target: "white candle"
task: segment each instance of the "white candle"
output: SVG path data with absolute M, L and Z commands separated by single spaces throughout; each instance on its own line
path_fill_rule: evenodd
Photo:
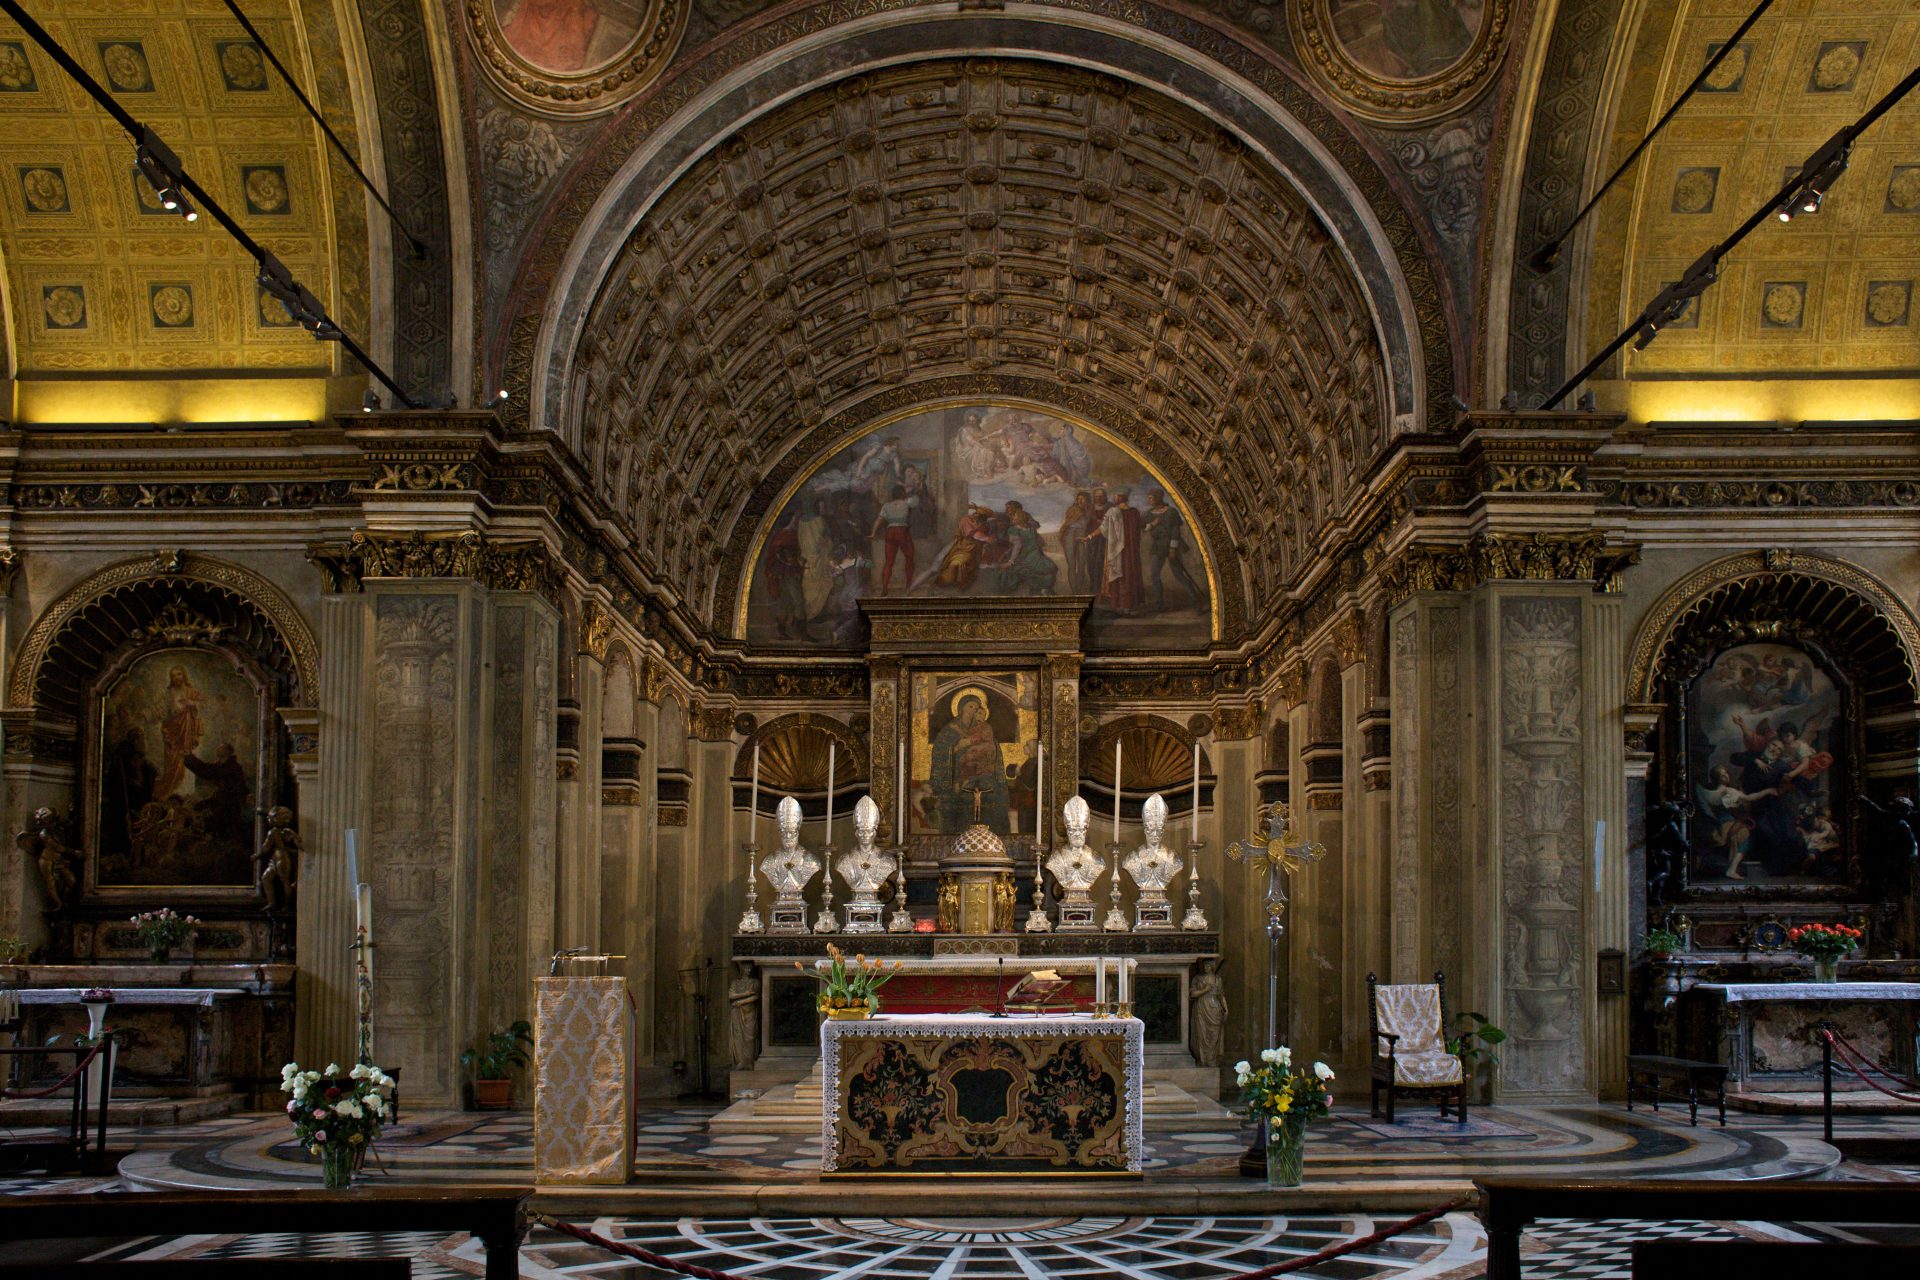
M 1122 756 L 1122 742 L 1116 737 L 1115 747 L 1114 782 L 1114 800 L 1112 830 L 1112 841 L 1117 844 L 1120 838 L 1121 786 Z
M 829 750 L 829 766 L 827 778 L 827 803 L 825 823 L 824 848 L 830 849 L 832 842 L 833 802 L 836 756 L 836 744 L 830 741 Z
M 1105 1000 L 1105 987 L 1106 961 L 1105 957 L 1096 957 L 1095 962 L 1094 974 L 1095 978 L 1095 1004 L 1103 1004 Z
M 356 885 L 355 908 L 357 936 L 364 943 L 371 942 L 371 885 L 364 883 Z
M 356 885 L 361 881 L 358 872 L 357 829 L 348 828 L 345 833 L 345 843 L 349 886 Z
M 898 747 L 896 840 L 904 846 L 906 840 L 906 802 L 909 783 L 907 767 L 907 747 L 904 738 Z
M 1122 997 L 1123 1003 L 1131 1003 L 1133 999 L 1134 977 L 1133 971 L 1138 961 L 1130 957 L 1120 962 L 1125 994 Z
M 748 834 L 748 843 L 754 843 L 757 837 L 757 799 L 760 771 L 760 744 L 755 741 L 752 766 L 752 779 L 750 789 L 750 800 Z
M 1036 763 L 1033 834 L 1037 846 L 1042 843 L 1042 817 L 1044 810 L 1044 744 L 1036 744 Z
M 1192 808 L 1190 826 L 1190 843 L 1198 843 L 1200 803 L 1200 745 L 1196 737 L 1193 747 L 1193 765 Z

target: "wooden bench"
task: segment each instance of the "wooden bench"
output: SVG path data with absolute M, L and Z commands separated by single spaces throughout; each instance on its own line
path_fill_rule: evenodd
M 1920 1224 L 1920 1183 L 1651 1179 L 1635 1181 L 1564 1180 L 1488 1175 L 1473 1180 L 1479 1199 L 1479 1215 L 1487 1233 L 1487 1280 L 1522 1280 L 1520 1241 L 1525 1227 L 1540 1219 L 1586 1219 L 1740 1221 Z M 1769 1270 L 1749 1274 L 1773 1275 Z
M 195 1194 L 143 1193 L 51 1194 L 0 1198 L 0 1240 L 99 1238 L 105 1236 L 164 1236 L 306 1232 L 464 1232 L 481 1240 L 486 1248 L 486 1280 L 519 1280 L 518 1248 L 526 1229 L 526 1207 L 532 1188 L 500 1187 L 446 1188 L 360 1187 L 338 1192 L 306 1185 L 297 1189 Z M 255 1262 L 256 1269 L 272 1275 L 272 1265 Z
M 1644 1089 L 1657 1112 L 1663 1097 L 1689 1104 L 1690 1124 L 1697 1126 L 1698 1108 L 1703 1096 L 1709 1101 L 1717 1104 L 1720 1125 L 1726 1125 L 1726 1089 L 1727 1067 L 1706 1061 L 1656 1055 L 1627 1055 L 1627 1110 L 1632 1111 L 1636 1088 Z M 1681 1088 L 1669 1090 L 1661 1086 L 1664 1081 L 1676 1082 Z M 1636 1084 L 1636 1076 L 1650 1077 L 1650 1083 Z

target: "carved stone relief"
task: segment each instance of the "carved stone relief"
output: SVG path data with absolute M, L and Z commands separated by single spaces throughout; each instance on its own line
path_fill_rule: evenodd
M 1510 598 L 1500 601 L 1499 862 L 1503 914 L 1500 964 L 1503 1013 L 1511 1047 L 1503 1056 L 1503 1082 L 1516 1094 L 1553 1094 L 1583 1091 L 1586 1029 L 1581 976 L 1585 951 L 1580 826 L 1583 816 L 1580 603 L 1572 598 Z
M 1420 972 L 1419 937 L 1419 895 L 1420 829 L 1419 775 L 1424 764 L 1425 726 L 1420 711 L 1417 654 L 1419 613 L 1409 608 L 1394 620 L 1392 638 L 1392 689 L 1396 758 L 1393 774 L 1395 837 L 1392 858 L 1391 918 L 1390 927 L 1393 968 L 1388 980 L 1400 981 Z

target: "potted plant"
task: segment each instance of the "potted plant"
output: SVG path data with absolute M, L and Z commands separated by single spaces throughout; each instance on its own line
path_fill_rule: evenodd
M 460 1064 L 472 1071 L 476 1109 L 484 1110 L 502 1110 L 511 1106 L 511 1069 L 517 1066 L 525 1067 L 530 1062 L 525 1048 L 534 1042 L 530 1024 L 524 1018 L 486 1036 L 482 1048 L 465 1050 L 460 1057 Z
M 1813 923 L 1788 929 L 1787 939 L 1800 953 L 1813 961 L 1816 982 L 1833 983 L 1838 981 L 1837 966 L 1839 958 L 1855 949 L 1864 936 L 1863 930 L 1842 924 Z
M 1293 1067 L 1290 1048 L 1283 1046 L 1260 1051 L 1258 1068 L 1245 1060 L 1235 1063 L 1236 1082 L 1241 1090 L 1241 1103 L 1249 1118 L 1266 1129 L 1267 1184 L 1271 1187 L 1297 1187 L 1303 1179 L 1305 1123 L 1328 1116 L 1333 1099 L 1329 1088 L 1335 1073 L 1322 1062 L 1314 1062 L 1310 1071 Z
M 868 961 L 864 954 L 857 954 L 850 966 L 837 946 L 829 944 L 827 949 L 832 963 L 824 970 L 817 967 L 810 970 L 801 962 L 795 961 L 795 967 L 821 984 L 816 1007 L 831 1020 L 865 1019 L 879 1011 L 878 990 L 904 967 L 904 961 L 897 961 L 890 968 L 877 961 Z
M 24 965 L 30 962 L 31 948 L 25 940 L 16 936 L 0 935 L 0 964 L 9 965 Z
M 1684 939 L 1680 933 L 1670 928 L 1662 926 L 1647 930 L 1641 939 L 1644 949 L 1649 959 L 1656 962 L 1661 962 L 1684 948 Z
M 170 961 L 172 949 L 192 940 L 196 934 L 199 921 L 194 916 L 177 914 L 170 908 L 164 907 L 154 911 L 143 912 L 129 918 L 142 943 L 149 948 L 151 959 L 158 964 Z
M 1485 1102 L 1491 1095 L 1491 1069 L 1499 1061 L 1490 1047 L 1503 1042 L 1508 1037 L 1504 1030 L 1494 1025 L 1483 1014 L 1468 1011 L 1457 1014 L 1455 1021 L 1461 1025 L 1460 1032 L 1447 1041 L 1447 1050 L 1461 1060 L 1463 1076 L 1473 1082 L 1476 1099 Z M 1482 1072 L 1482 1063 L 1487 1071 Z
M 282 1070 L 282 1091 L 290 1095 L 286 1111 L 293 1122 L 296 1141 L 322 1160 L 324 1185 L 331 1190 L 345 1189 L 363 1162 L 366 1151 L 382 1129 L 390 1110 L 394 1081 L 378 1067 L 359 1063 L 343 1078 L 337 1064 L 329 1063 L 325 1071 L 303 1071 L 297 1063 L 286 1063 Z

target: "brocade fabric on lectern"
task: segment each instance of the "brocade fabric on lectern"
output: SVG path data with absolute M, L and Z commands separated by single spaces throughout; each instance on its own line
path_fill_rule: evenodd
M 559 977 L 536 979 L 534 1176 L 539 1183 L 625 1183 L 631 1175 L 634 1136 L 633 1089 L 634 1012 L 624 977 Z

